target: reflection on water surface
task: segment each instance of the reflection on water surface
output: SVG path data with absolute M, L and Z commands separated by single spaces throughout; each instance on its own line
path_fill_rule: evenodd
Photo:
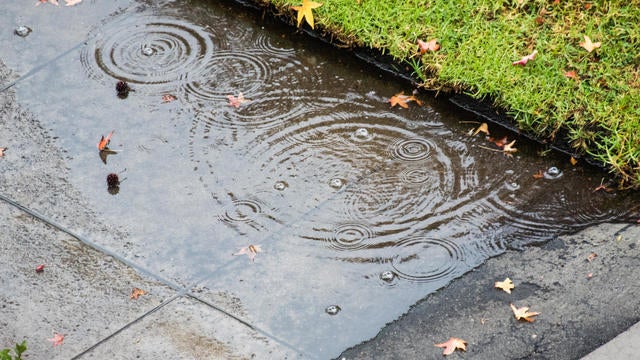
M 185 1 L 157 7 L 143 5 L 116 13 L 94 29 L 78 56 L 84 78 L 65 78 L 67 90 L 78 93 L 65 99 L 67 116 L 49 125 L 57 135 L 76 125 L 71 119 L 85 117 L 77 99 L 98 105 L 99 109 L 73 139 L 61 140 L 69 150 L 75 185 L 88 195 L 101 217 L 124 228 L 134 249 L 108 246 L 177 281 L 227 292 L 239 298 L 245 309 L 237 315 L 302 352 L 325 358 L 368 338 L 423 297 L 505 249 L 542 242 L 563 232 L 625 217 L 634 204 L 627 195 L 592 193 L 603 175 L 554 155 L 539 158 L 536 146 L 517 140 L 518 153 L 511 157 L 482 148 L 490 145 L 482 135 L 468 136 L 470 116 L 420 94 L 425 106 L 410 105 L 410 109 L 391 108 L 387 100 L 395 93 L 411 90 L 342 55 L 315 43 L 303 42 L 293 29 L 268 24 L 244 12 L 212 2 Z M 112 145 L 122 150 L 105 164 L 83 147 L 96 135 L 116 128 Z M 116 195 L 94 190 L 104 186 L 104 174 L 127 168 L 127 178 Z M 103 91 L 122 79 L 134 89 L 127 99 L 105 98 Z M 252 243 L 262 248 L 254 263 L 230 255 Z M 233 107 L 228 97 L 242 94 L 245 100 Z M 163 105 L 162 95 L 173 94 L 178 100 Z M 546 172 L 541 180 L 531 176 L 540 170 Z M 59 106 L 53 102 L 43 113 Z

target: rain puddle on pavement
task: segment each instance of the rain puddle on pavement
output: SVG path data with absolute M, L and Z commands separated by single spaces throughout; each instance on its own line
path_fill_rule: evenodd
M 538 157 L 539 148 L 518 139 L 514 157 L 486 149 L 492 145 L 482 135 L 468 136 L 474 117 L 421 94 L 424 106 L 391 107 L 387 100 L 395 93 L 412 90 L 341 53 L 295 34 L 295 30 L 267 23 L 241 9 L 208 2 L 181 1 L 160 6 L 133 5 L 107 17 L 87 33 L 87 42 L 61 60 L 16 86 L 18 99 L 40 118 L 64 150 L 72 175 L 70 182 L 84 194 L 102 220 L 120 228 L 127 238 L 102 245 L 162 276 L 194 288 L 194 294 L 216 305 L 220 294 L 238 299 L 237 306 L 225 309 L 311 357 L 326 358 L 375 335 L 381 327 L 406 312 L 413 303 L 506 249 L 544 242 L 559 233 L 625 217 L 634 201 L 625 195 L 592 191 L 604 175 L 554 154 Z M 119 151 L 100 160 L 95 143 L 110 131 L 115 130 L 109 148 Z M 248 257 L 231 255 L 252 244 L 260 246 L 253 263 Z M 125 80 L 132 89 L 124 99 L 116 96 L 115 83 Z M 105 177 L 117 172 L 122 184 L 108 192 Z M 539 169 L 547 172 L 542 180 L 532 177 Z M 164 94 L 175 97 L 175 101 L 163 101 Z

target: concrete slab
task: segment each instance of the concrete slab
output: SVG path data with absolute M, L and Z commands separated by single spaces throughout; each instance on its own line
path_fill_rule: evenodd
M 231 359 L 235 360 L 246 359 L 294 359 L 301 358 L 295 351 L 263 335 L 259 332 L 229 316 L 190 297 L 181 297 L 142 319 L 121 332 L 82 355 L 78 359 L 199 359 Z M 234 302 L 229 297 L 226 301 Z
M 25 359 L 69 359 L 151 310 L 175 294 L 174 290 L 156 281 L 142 276 L 116 259 L 92 249 L 62 231 L 58 230 L 7 204 L 0 202 L 0 218 L 4 219 L 0 224 L 0 325 L 0 348 L 9 347 L 26 339 L 28 348 Z M 63 346 L 53 346 L 47 339 L 53 338 L 54 333 L 65 334 Z M 143 289 L 148 293 L 137 300 L 129 299 L 134 286 Z M 36 272 L 36 266 L 44 264 L 43 272 Z

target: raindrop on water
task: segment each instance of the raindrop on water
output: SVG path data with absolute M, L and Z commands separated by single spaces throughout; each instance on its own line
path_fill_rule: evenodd
M 380 279 L 386 282 L 390 282 L 395 278 L 395 274 L 391 271 L 387 271 L 389 270 L 385 271 L 384 270 L 381 274 L 380 272 Z
M 154 54 L 155 52 L 156 51 L 152 48 L 148 46 L 143 46 L 142 49 L 142 54 L 146 56 L 150 56 Z
M 336 305 L 329 305 L 325 310 L 326 313 L 330 315 L 334 315 L 338 314 L 341 310 L 340 306 Z
M 279 181 L 274 184 L 274 189 L 281 191 L 285 190 L 288 186 L 289 185 L 285 182 L 283 181 Z
M 342 179 L 338 178 L 334 178 L 330 180 L 329 185 L 333 188 L 338 189 L 342 188 L 345 184 L 345 181 Z
M 353 135 L 357 141 L 358 140 L 363 141 L 370 140 L 372 136 L 371 135 L 369 131 L 365 128 L 358 128 L 354 133 Z
M 25 37 L 29 35 L 31 33 L 32 29 L 26 26 L 22 25 L 20 25 L 14 30 L 15 34 L 21 37 Z
M 547 169 L 543 176 L 547 179 L 555 179 L 560 178 L 563 174 L 561 170 L 556 167 L 549 167 L 551 168 Z

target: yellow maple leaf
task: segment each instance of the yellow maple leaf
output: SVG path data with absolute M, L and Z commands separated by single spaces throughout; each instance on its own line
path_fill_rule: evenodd
M 483 123 L 473 132 L 473 136 L 474 136 L 481 132 L 485 133 L 486 135 L 490 135 L 489 134 L 488 124 L 487 123 Z
M 501 289 L 510 294 L 512 289 L 515 287 L 511 279 L 507 277 L 504 281 L 501 281 L 495 282 L 494 287 L 497 288 Z
M 307 23 L 311 26 L 312 30 L 314 27 L 314 20 L 313 16 L 312 9 L 320 7 L 323 3 L 320 3 L 308 0 L 302 0 L 302 4 L 299 6 L 290 6 L 293 10 L 297 11 L 297 26 L 300 27 L 303 18 L 305 18 Z
M 600 47 L 601 46 L 601 42 L 599 42 L 593 43 L 590 38 L 586 35 L 584 35 L 584 42 L 581 42 L 578 44 L 589 52 L 591 52 L 595 49 Z
M 412 101 L 416 102 L 421 107 L 423 103 L 419 99 L 412 95 L 405 95 L 404 92 L 399 92 L 401 93 L 396 94 L 389 99 L 388 101 L 391 105 L 391 107 L 398 105 L 404 108 L 408 108 L 408 102 Z
M 438 344 L 434 344 L 434 346 L 444 348 L 443 355 L 449 355 L 453 353 L 456 349 L 460 349 L 461 350 L 466 351 L 466 341 L 463 340 L 459 338 L 451 337 L 450 339 L 443 343 Z
M 512 304 L 510 304 L 510 306 L 517 320 L 524 320 L 530 322 L 532 322 L 536 320 L 532 316 L 536 316 L 540 314 L 539 312 L 529 312 L 529 307 L 525 307 L 517 308 Z

